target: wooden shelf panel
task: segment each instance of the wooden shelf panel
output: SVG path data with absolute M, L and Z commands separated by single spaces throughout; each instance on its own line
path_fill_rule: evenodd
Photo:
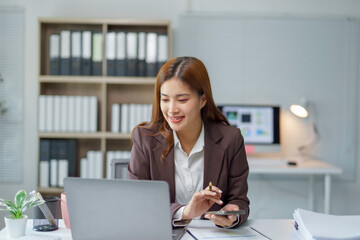
M 110 84 L 117 84 L 122 85 L 120 84 L 129 85 L 154 85 L 156 81 L 156 78 L 152 77 L 110 77 L 104 76 L 106 77 L 98 76 L 59 76 L 45 75 L 41 75 L 39 78 L 39 82 L 42 83 L 68 83 L 91 84 L 103 84 L 101 83 Z
M 60 138 L 71 139 L 124 139 L 129 140 L 130 138 L 130 133 L 118 133 L 106 132 L 86 133 L 81 133 L 51 132 L 41 132 L 38 134 L 40 139 L 41 138 L 45 138 L 54 139 Z

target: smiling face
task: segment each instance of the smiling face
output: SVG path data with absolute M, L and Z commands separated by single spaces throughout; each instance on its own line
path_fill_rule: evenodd
M 160 95 L 161 101 L 160 105 L 162 113 L 165 119 L 168 123 L 171 128 L 179 134 L 195 134 L 200 131 L 202 123 L 201 114 L 201 110 L 203 106 L 205 106 L 206 102 L 205 98 L 201 96 L 194 90 L 190 88 L 187 84 L 176 78 L 173 78 L 168 80 L 163 83 L 160 89 Z

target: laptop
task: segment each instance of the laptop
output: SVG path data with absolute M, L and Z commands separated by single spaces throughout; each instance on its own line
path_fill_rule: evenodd
M 169 188 L 167 183 L 163 181 L 151 181 L 94 179 L 74 178 L 70 177 L 64 179 L 64 184 L 67 200 L 72 236 L 74 240 L 109 239 L 152 239 L 163 240 L 180 239 L 186 229 L 174 229 L 172 232 L 169 193 Z

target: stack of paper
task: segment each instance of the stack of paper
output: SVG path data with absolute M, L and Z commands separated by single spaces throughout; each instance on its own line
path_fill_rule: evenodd
M 296 209 L 293 215 L 295 221 L 295 225 L 296 231 L 300 238 L 307 240 L 313 240 L 338 239 L 349 240 L 360 239 L 360 215 L 338 216 L 334 215 L 324 214 L 313 212 L 301 209 Z

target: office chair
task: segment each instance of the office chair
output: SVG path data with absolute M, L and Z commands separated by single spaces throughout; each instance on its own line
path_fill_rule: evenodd
M 128 164 L 130 160 L 129 158 L 122 158 L 120 159 L 112 159 L 110 164 L 111 166 L 111 179 L 128 179 L 128 169 L 127 171 Z

